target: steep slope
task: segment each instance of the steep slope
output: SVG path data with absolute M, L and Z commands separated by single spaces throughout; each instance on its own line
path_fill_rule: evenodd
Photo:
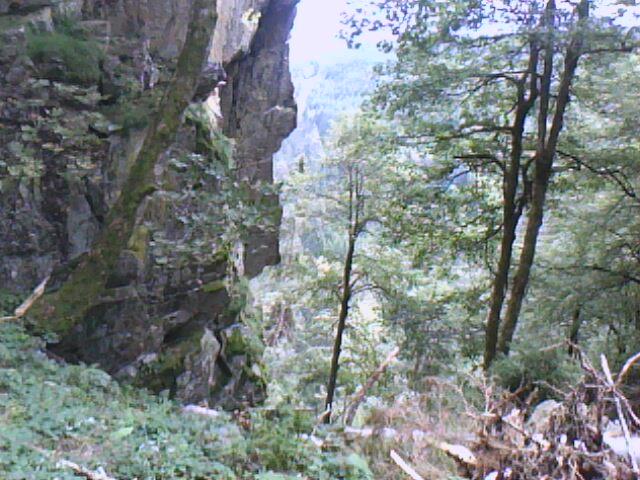
M 0 325 L 0 476 L 4 480 L 69 480 L 81 478 L 153 479 L 232 480 L 236 479 L 283 480 L 296 478 L 366 480 L 373 478 L 364 461 L 343 445 L 337 445 L 335 451 L 321 451 L 311 440 L 309 435 L 298 435 L 303 431 L 310 433 L 311 427 L 293 417 L 264 415 L 257 411 L 236 424 L 230 415 L 218 410 L 182 408 L 176 403 L 136 389 L 124 388 L 102 371 L 92 367 L 60 364 L 44 355 L 42 342 L 26 334 L 19 325 L 5 323 Z M 93 473 L 92 478 L 80 474 L 71 468 L 72 463 Z

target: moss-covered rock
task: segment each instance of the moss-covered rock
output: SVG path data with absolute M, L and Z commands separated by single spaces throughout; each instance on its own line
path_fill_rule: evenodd
M 210 282 L 203 285 L 202 290 L 207 293 L 215 293 L 220 291 L 226 288 L 226 282 L 223 280 L 217 280 Z

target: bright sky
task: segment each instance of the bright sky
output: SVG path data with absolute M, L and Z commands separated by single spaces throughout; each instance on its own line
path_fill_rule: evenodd
M 346 42 L 338 37 L 342 26 L 340 22 L 342 12 L 347 9 L 347 0 L 301 0 L 291 37 L 291 61 L 293 65 L 315 61 L 322 63 L 331 63 L 365 56 L 369 58 L 374 57 L 379 61 L 383 58 L 375 47 L 376 40 L 370 37 L 368 41 L 366 36 L 360 39 L 364 46 L 357 52 L 348 49 Z
M 347 48 L 346 43 L 337 37 L 340 27 L 340 14 L 346 7 L 346 0 L 302 0 L 298 7 L 298 12 L 291 38 L 291 57 L 292 63 L 305 63 L 313 60 L 320 61 L 329 57 L 341 55 Z
M 321 63 L 327 63 L 352 58 L 358 54 L 348 50 L 345 42 L 337 37 L 341 28 L 340 19 L 341 12 L 347 9 L 347 0 L 301 0 L 298 8 L 298 12 L 291 38 L 291 60 L 294 65 L 314 61 Z M 617 10 L 616 0 L 603 0 L 600 5 L 608 5 L 601 8 L 599 14 L 611 14 Z M 367 42 L 363 38 L 364 43 L 370 43 L 364 52 L 359 52 L 359 57 L 375 55 L 374 39 Z M 628 26 L 638 25 L 639 20 L 630 13 L 621 22 Z M 634 13 L 638 13 L 640 6 L 629 9 Z

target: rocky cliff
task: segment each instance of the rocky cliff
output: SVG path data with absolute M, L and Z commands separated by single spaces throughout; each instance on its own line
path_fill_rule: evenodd
M 102 229 L 105 216 L 119 194 L 130 165 L 141 146 L 148 120 L 168 83 L 186 35 L 191 0 L 0 0 L 0 257 L 0 293 L 26 293 L 53 270 L 52 288 L 56 288 L 77 259 L 87 252 Z M 156 190 L 139 209 L 136 229 L 107 285 L 108 289 L 82 322 L 54 332 L 49 348 L 69 360 L 97 363 L 116 376 L 158 391 L 166 390 L 185 402 L 205 401 L 230 407 L 240 402 L 257 402 L 264 393 L 255 351 L 246 328 L 238 319 L 242 304 L 240 278 L 258 274 L 263 267 L 279 261 L 277 230 L 251 226 L 234 248 L 221 248 L 201 262 L 177 262 L 178 248 L 169 248 L 185 235 L 177 219 L 176 197 L 184 180 L 168 167 L 179 154 L 202 153 L 198 138 L 202 125 L 187 121 L 156 168 Z M 218 0 L 219 20 L 212 46 L 210 68 L 205 70 L 195 103 L 201 104 L 209 127 L 233 140 L 234 181 L 248 185 L 260 202 L 278 210 L 276 195 L 260 193 L 258 186 L 272 183 L 272 156 L 295 126 L 296 111 L 289 71 L 287 41 L 298 0 Z

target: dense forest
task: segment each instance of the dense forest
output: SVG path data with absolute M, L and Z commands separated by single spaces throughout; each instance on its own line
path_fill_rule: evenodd
M 298 0 L 0 0 L 0 479 L 158 480 L 163 479 L 563 479 L 640 479 L 640 6 L 624 0 L 345 0 L 340 33 L 345 53 L 337 58 L 290 63 L 289 46 Z

